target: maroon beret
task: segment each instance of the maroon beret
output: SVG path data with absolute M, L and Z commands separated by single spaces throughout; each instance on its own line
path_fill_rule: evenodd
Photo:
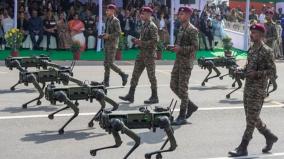
M 180 11 L 188 13 L 192 13 L 194 11 L 189 7 L 180 7 L 178 11 L 178 12 L 182 12 Z
M 141 12 L 144 12 L 153 13 L 153 9 L 149 7 L 142 7 L 141 10 Z
M 266 14 L 272 14 L 273 16 L 274 12 L 274 11 L 270 9 L 266 11 Z
M 258 24 L 253 24 L 250 28 L 250 30 L 255 30 L 265 33 L 266 30 L 263 24 L 257 23 Z
M 116 5 L 112 4 L 108 4 L 110 5 L 107 5 L 107 9 L 111 9 L 116 10 Z

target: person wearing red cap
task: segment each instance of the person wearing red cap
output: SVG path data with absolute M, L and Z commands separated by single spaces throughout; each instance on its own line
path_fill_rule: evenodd
M 104 39 L 104 47 L 105 55 L 104 66 L 105 70 L 104 77 L 104 83 L 107 88 L 109 85 L 110 68 L 111 69 L 120 75 L 122 79 L 122 85 L 125 86 L 127 82 L 128 76 L 128 75 L 115 65 L 114 62 L 115 57 L 118 46 L 120 33 L 121 33 L 120 21 L 114 15 L 116 10 L 116 6 L 110 3 L 107 7 L 106 11 L 107 19 L 105 25 L 105 32 L 103 35 L 99 36 L 100 38 Z
M 268 78 L 275 78 L 276 72 L 276 68 L 272 51 L 272 49 L 266 45 L 263 41 L 265 33 L 265 27 L 261 24 L 258 23 L 253 25 L 250 27 L 251 33 L 250 37 L 253 44 L 248 52 L 247 63 L 245 67 L 246 73 L 246 79 L 245 83 L 243 99 L 246 118 L 246 128 L 242 138 L 241 144 L 234 150 L 229 152 L 230 157 L 247 156 L 248 154 L 247 147 L 252 137 L 255 127 L 265 137 L 266 141 L 266 146 L 262 150 L 263 153 L 267 153 L 271 150 L 273 145 L 278 139 L 267 127 L 265 123 L 260 119 L 260 115 L 264 100 L 264 97 L 266 97 L 266 88 L 268 84 Z
M 155 74 L 155 68 L 156 50 L 158 42 L 158 29 L 157 27 L 151 19 L 151 17 L 153 10 L 149 7 L 143 7 L 141 10 L 140 15 L 141 19 L 144 23 L 141 29 L 140 37 L 139 39 L 135 38 L 131 41 L 135 44 L 139 46 L 141 51 L 140 52 L 135 62 L 134 68 L 130 85 L 131 85 L 129 92 L 126 96 L 120 96 L 119 98 L 125 101 L 134 102 L 134 93 L 140 77 L 144 69 L 146 68 L 149 80 L 151 84 L 152 95 L 149 99 L 144 101 L 145 104 L 151 104 L 158 103 L 159 101 L 157 93 L 157 80 Z
M 276 24 L 277 23 L 273 22 L 273 18 L 274 14 L 273 10 L 267 10 L 266 13 L 266 19 L 267 21 L 264 26 L 265 26 L 266 30 L 265 39 L 266 46 L 267 44 L 270 48 L 274 48 L 275 47 L 275 43 L 278 38 L 277 30 L 276 28 Z
M 189 101 L 188 92 L 188 87 L 189 79 L 191 75 L 191 72 L 193 68 L 193 62 L 195 58 L 195 53 L 198 49 L 198 31 L 189 21 L 190 17 L 192 13 L 192 9 L 188 7 L 180 7 L 178 13 L 178 18 L 181 23 L 181 26 L 179 30 L 177 35 L 175 45 L 171 48 L 176 54 L 176 58 L 171 74 L 170 88 L 181 100 L 180 111 L 178 116 L 172 124 L 175 125 L 181 125 L 186 123 L 186 119 L 190 117 L 198 108 L 190 99 Z

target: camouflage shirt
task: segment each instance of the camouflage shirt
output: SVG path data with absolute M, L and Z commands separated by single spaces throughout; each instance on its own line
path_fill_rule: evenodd
M 181 48 L 181 49 L 176 55 L 176 61 L 180 63 L 185 66 L 190 66 L 188 67 L 193 68 L 193 62 L 195 58 L 195 53 L 198 48 L 199 44 L 198 43 L 199 38 L 198 37 L 198 30 L 189 22 L 187 22 L 186 25 L 181 25 L 177 35 L 175 44 L 180 46 Z
M 276 28 L 276 24 L 273 22 L 266 22 L 265 24 L 266 32 L 266 36 L 265 34 L 266 41 L 270 43 L 278 39 L 277 29 Z
M 107 18 L 105 26 L 105 33 L 106 33 L 110 35 L 110 38 L 106 40 L 105 41 L 105 47 L 111 47 L 118 48 L 119 38 L 121 31 L 120 21 L 115 17 L 114 16 L 110 18 Z
M 158 30 L 157 26 L 155 25 L 153 21 L 152 22 L 151 20 L 144 23 L 141 28 L 140 38 L 141 42 L 141 47 L 140 45 L 141 51 L 140 56 L 150 57 L 154 57 L 156 56 L 156 52 L 158 41 L 159 41 Z
M 276 66 L 274 62 L 273 50 L 265 44 L 262 42 L 259 44 L 255 44 L 249 49 L 248 56 L 247 60 L 246 71 L 249 72 L 252 70 L 257 71 L 257 77 L 253 79 L 249 78 L 246 78 L 245 88 L 245 92 L 247 90 L 251 90 L 257 92 L 258 92 L 264 95 L 266 87 L 268 83 L 268 79 L 271 78 L 275 78 L 276 74 Z

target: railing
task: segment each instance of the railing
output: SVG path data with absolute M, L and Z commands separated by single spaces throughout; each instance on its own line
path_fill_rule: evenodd
M 244 33 L 245 26 L 243 25 L 245 24 L 238 22 L 234 22 L 227 21 L 223 22 L 225 23 L 225 29 L 234 31 Z

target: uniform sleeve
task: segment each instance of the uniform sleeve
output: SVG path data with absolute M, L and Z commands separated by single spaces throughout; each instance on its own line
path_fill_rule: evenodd
M 257 74 L 259 78 L 267 77 L 271 79 L 275 79 L 276 77 L 276 72 L 277 74 L 276 67 L 274 60 L 274 56 L 272 50 L 269 50 L 267 54 L 266 52 L 264 59 L 265 58 L 267 62 L 267 69 L 260 71 L 259 70 Z
M 108 35 L 110 35 L 110 40 L 114 40 L 120 36 L 121 31 L 120 22 L 117 20 L 115 20 L 113 25 L 114 25 L 113 29 L 114 27 L 114 32 Z
M 149 30 L 150 29 L 148 37 L 149 36 L 150 36 L 150 40 L 146 41 L 141 40 L 143 41 L 141 41 L 141 46 L 139 47 L 144 48 L 155 48 L 157 45 L 159 38 L 158 39 L 159 35 L 158 37 L 158 31 L 157 27 L 156 27 L 152 25 L 150 25 L 150 26 Z
M 188 33 L 190 34 L 189 37 L 191 38 L 190 41 L 190 45 L 181 47 L 181 51 L 179 53 L 182 55 L 186 55 L 186 54 L 194 52 L 198 50 L 199 43 L 198 32 L 196 29 L 190 29 L 192 30 Z
M 276 23 L 273 28 L 273 39 L 277 40 L 278 38 L 277 28 Z

